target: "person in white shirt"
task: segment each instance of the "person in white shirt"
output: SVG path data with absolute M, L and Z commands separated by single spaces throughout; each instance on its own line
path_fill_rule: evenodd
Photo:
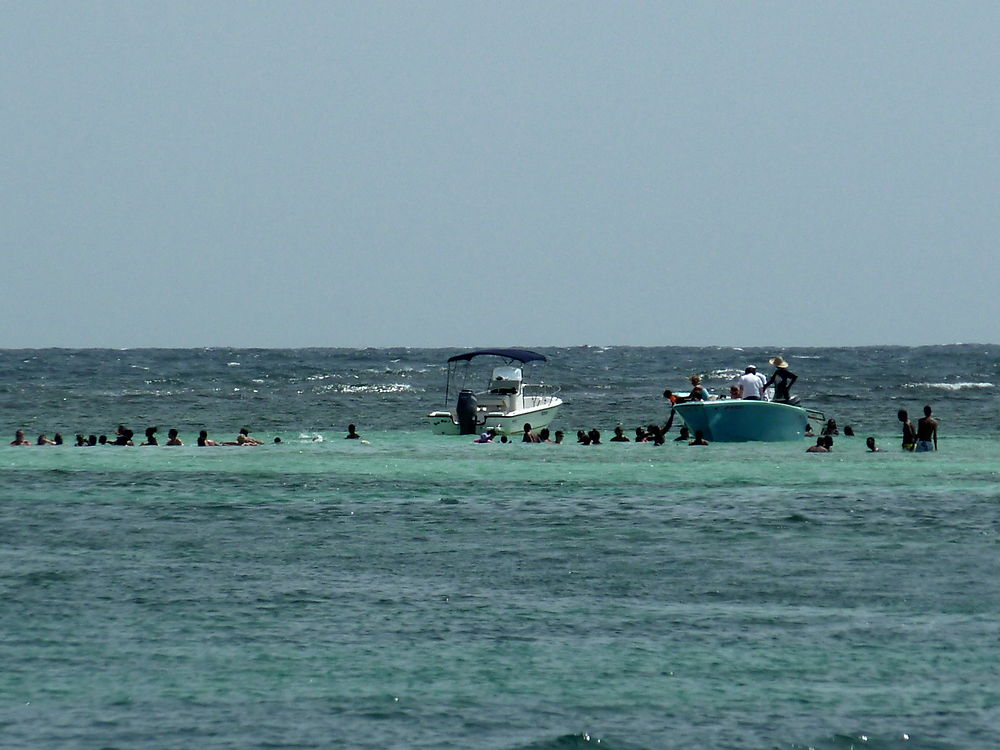
M 750 400 L 760 400 L 762 391 L 763 380 L 757 375 L 755 366 L 751 365 L 746 367 L 745 372 L 738 380 L 740 398 Z
M 770 401 L 770 392 L 767 385 L 767 379 L 761 372 L 757 372 L 755 367 L 754 375 L 755 374 L 759 381 L 761 386 L 760 392 L 761 400 Z

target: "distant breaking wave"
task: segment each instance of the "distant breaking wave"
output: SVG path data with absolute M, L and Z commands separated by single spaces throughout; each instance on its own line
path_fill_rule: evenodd
M 340 384 L 323 386 L 319 390 L 350 394 L 361 393 L 396 393 L 414 391 L 414 387 L 408 384 L 394 383 L 392 384 L 350 385 L 346 385 Z
M 956 391 L 966 389 L 982 389 L 995 387 L 993 383 L 987 382 L 960 382 L 956 383 L 909 383 L 902 386 L 904 388 L 934 388 L 943 390 Z

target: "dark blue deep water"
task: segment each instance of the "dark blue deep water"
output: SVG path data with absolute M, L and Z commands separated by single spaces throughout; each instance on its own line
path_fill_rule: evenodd
M 804 444 L 645 444 L 483 445 L 428 433 L 422 415 L 443 405 L 447 350 L 0 350 L 0 516 L 0 748 L 481 748 L 495 750 L 706 748 L 960 750 L 996 748 L 1000 721 L 1000 432 L 1000 346 L 849 349 L 545 348 L 548 364 L 528 367 L 530 380 L 561 385 L 565 405 L 553 428 L 609 431 L 665 419 L 662 389 L 682 390 L 693 372 L 719 393 L 745 365 L 782 353 L 800 377 L 795 389 L 805 404 L 855 428 L 856 438 L 838 437 L 831 455 L 806 454 Z M 120 422 L 136 430 L 178 428 L 185 447 L 8 447 L 17 428 L 29 435 L 111 434 Z M 916 417 L 928 403 L 941 424 L 939 452 L 919 455 L 899 451 L 898 408 Z M 266 442 L 261 448 L 194 448 L 198 429 L 229 441 L 243 425 Z M 348 422 L 356 423 L 365 441 L 343 441 Z M 884 451 L 864 451 L 870 434 Z

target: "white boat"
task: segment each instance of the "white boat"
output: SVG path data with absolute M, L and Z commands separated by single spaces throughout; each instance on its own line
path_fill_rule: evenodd
M 734 442 L 757 441 L 773 442 L 802 440 L 810 417 L 823 422 L 824 414 L 789 403 L 746 399 L 720 399 L 704 401 L 691 401 L 677 404 L 675 408 L 693 434 L 699 430 L 708 442 Z
M 557 396 L 558 388 L 541 384 L 528 384 L 523 382 L 522 368 L 513 363 L 546 362 L 545 356 L 536 352 L 518 349 L 485 349 L 463 353 L 449 358 L 445 402 L 449 401 L 457 363 L 467 363 L 478 356 L 494 356 L 505 360 L 505 364 L 494 367 L 486 390 L 478 392 L 463 387 L 458 393 L 455 407 L 429 413 L 426 418 L 435 433 L 455 435 L 479 434 L 492 429 L 498 433 L 522 433 L 525 424 L 530 424 L 533 432 L 550 425 L 563 401 Z

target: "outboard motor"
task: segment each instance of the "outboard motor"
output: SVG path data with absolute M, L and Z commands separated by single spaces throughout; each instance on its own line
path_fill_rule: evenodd
M 477 415 L 477 400 L 474 392 L 470 390 L 461 390 L 459 394 L 456 409 L 456 413 L 461 435 L 478 434 Z

